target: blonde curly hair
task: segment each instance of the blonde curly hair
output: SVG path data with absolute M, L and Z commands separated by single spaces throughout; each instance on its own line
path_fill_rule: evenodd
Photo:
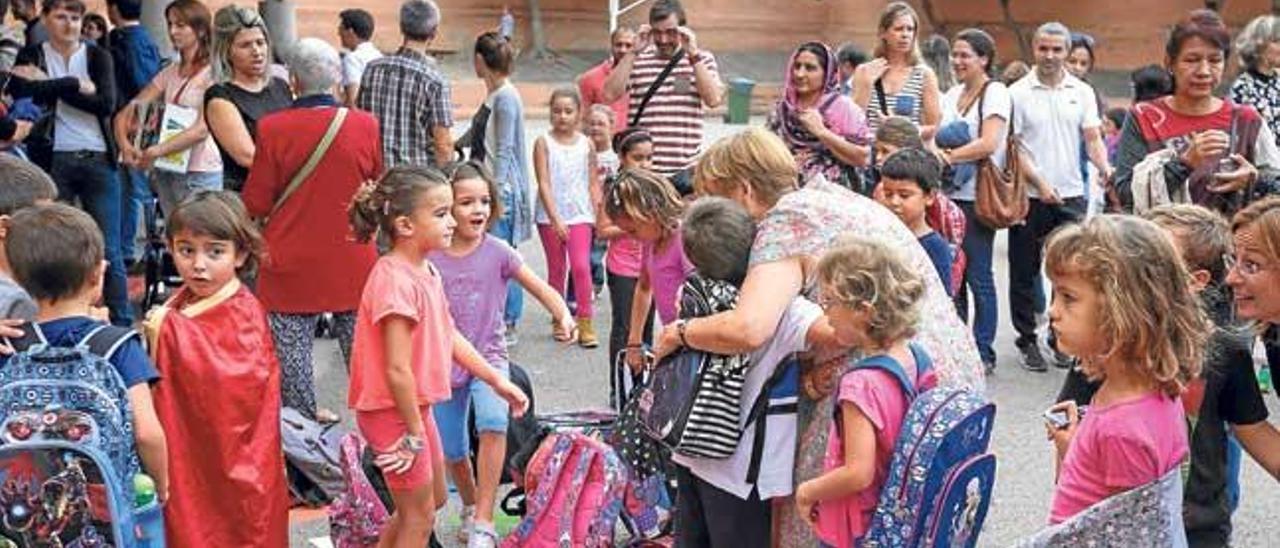
M 852 307 L 869 306 L 872 312 L 868 322 L 867 337 L 881 347 L 887 347 L 896 341 L 913 337 L 920 317 L 918 304 L 925 292 L 925 283 L 916 272 L 909 267 L 898 253 L 881 242 L 861 237 L 850 236 L 839 239 L 836 246 L 822 257 L 817 266 L 817 278 L 823 295 L 835 303 Z

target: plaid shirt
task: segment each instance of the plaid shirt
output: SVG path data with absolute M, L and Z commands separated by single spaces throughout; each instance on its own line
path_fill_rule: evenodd
M 362 77 L 357 106 L 374 114 L 380 123 L 384 164 L 388 169 L 400 165 L 431 166 L 436 164 L 432 129 L 437 126 L 449 128 L 453 125 L 449 84 L 438 68 L 435 60 L 417 51 L 402 48 L 396 54 L 369 62 Z

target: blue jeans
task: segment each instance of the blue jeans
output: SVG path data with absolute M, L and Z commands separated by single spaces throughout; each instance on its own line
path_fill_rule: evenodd
M 522 315 L 524 298 L 523 287 L 513 279 L 508 282 L 506 302 L 504 312 L 504 320 L 508 327 L 517 325 Z M 514 241 L 514 228 L 509 214 L 504 216 L 492 225 L 490 234 L 499 238 L 513 247 L 517 247 L 518 243 Z
M 137 261 L 142 254 L 137 249 L 137 236 L 139 221 L 143 208 L 153 197 L 147 181 L 145 172 L 129 168 L 122 168 L 119 172 L 122 181 L 121 234 L 121 250 L 125 261 Z
M 488 384 L 476 378 L 472 377 L 466 385 L 453 388 L 451 400 L 432 404 L 432 411 L 439 433 L 446 461 L 452 463 L 461 461 L 466 458 L 470 452 L 470 444 L 468 424 L 468 414 L 474 411 L 477 432 L 506 433 L 509 419 L 509 404 Z M 503 377 L 507 377 L 509 373 L 504 365 L 497 368 Z
M 969 316 L 969 293 L 973 293 L 974 307 L 973 333 L 983 363 L 995 363 L 996 357 L 993 345 L 997 330 L 999 311 L 993 269 L 993 255 L 995 232 L 977 219 L 974 202 L 955 200 L 956 204 L 963 210 L 966 216 L 966 230 L 962 246 L 967 262 L 960 287 L 956 290 L 954 298 L 960 317 L 967 321 Z
M 103 235 L 106 259 L 108 263 L 103 290 L 103 298 L 109 310 L 111 323 L 122 326 L 133 326 L 134 314 L 128 295 L 126 270 L 124 266 L 121 242 L 121 231 L 122 181 L 106 154 L 101 152 L 77 151 L 73 152 L 55 152 L 53 156 L 51 174 L 58 188 L 60 200 L 71 203 L 78 199 L 82 207 L 95 221 Z

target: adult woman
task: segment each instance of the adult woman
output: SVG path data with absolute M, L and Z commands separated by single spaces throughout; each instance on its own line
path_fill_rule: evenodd
M 471 126 L 458 143 L 469 147 L 469 158 L 482 161 L 499 182 L 503 216 L 492 225 L 491 233 L 516 248 L 532 236 L 532 215 L 529 195 L 530 181 L 527 162 L 528 153 L 523 122 L 523 104 L 517 89 L 507 79 L 513 70 L 514 50 L 509 41 L 496 32 L 491 31 L 482 34 L 476 39 L 474 50 L 474 68 L 476 75 L 484 81 L 488 94 L 480 108 L 473 117 Z M 523 302 L 523 288 L 513 281 L 508 286 L 507 301 L 505 311 L 506 335 L 508 342 L 514 342 L 516 326 L 522 314 Z
M 1105 113 L 1107 109 L 1103 93 L 1087 78 L 1096 64 L 1095 49 L 1095 40 L 1091 35 L 1082 33 L 1071 33 L 1071 42 L 1065 66 L 1069 73 L 1089 85 L 1093 90 L 1099 114 Z M 1096 169 L 1091 169 L 1087 151 L 1087 145 L 1081 145 L 1079 162 L 1083 180 L 1085 181 L 1084 194 L 1089 214 L 1100 212 L 1105 205 L 1101 186 L 1097 184 L 1098 180 Z
M 240 6 L 230 5 L 216 11 L 214 19 L 212 74 L 215 83 L 205 92 L 203 116 L 218 147 L 223 164 L 224 188 L 239 191 L 243 185 L 254 158 L 257 122 L 265 115 L 288 106 L 292 99 L 287 82 L 269 75 L 270 43 L 265 23 L 257 12 Z
M 154 160 L 174 154 L 189 153 L 184 171 L 154 169 L 151 173 L 152 186 L 158 194 L 162 209 L 169 213 L 194 190 L 218 190 L 222 188 L 222 161 L 203 117 L 198 115 L 195 123 L 167 140 L 139 150 L 128 137 L 138 126 L 138 106 L 163 100 L 167 109 L 180 109 L 199 112 L 206 92 L 212 83 L 209 55 L 211 13 L 200 0 L 175 0 L 166 7 L 165 12 L 170 40 L 180 55 L 180 62 L 168 65 L 117 115 L 114 126 L 124 163 L 143 169 L 151 168 Z
M 922 318 L 918 340 L 926 346 L 944 383 L 972 386 L 980 390 L 984 382 L 977 353 L 929 259 L 910 231 L 887 210 L 818 176 L 798 190 L 796 164 L 780 139 L 762 129 L 750 129 L 714 144 L 702 157 L 695 172 L 699 191 L 733 199 L 743 205 L 758 223 L 750 266 L 735 311 L 679 322 L 665 327 L 657 343 L 657 354 L 664 355 L 681 345 L 719 353 L 734 354 L 755 349 L 771 338 L 787 306 L 800 294 L 814 298 L 814 271 L 819 257 L 845 232 L 886 242 L 903 251 L 904 258 L 927 283 L 926 293 L 921 303 Z M 799 420 L 799 449 L 796 459 L 796 482 L 810 479 L 820 472 L 830 411 L 830 395 L 838 370 L 845 360 L 841 357 L 807 368 Z M 813 546 L 812 534 L 790 505 L 781 506 L 781 538 L 786 545 Z
M 1244 70 L 1232 84 L 1229 96 L 1233 102 L 1250 105 L 1257 109 L 1269 126 L 1273 135 L 1280 136 L 1280 79 L 1277 74 L 1280 64 L 1280 17 L 1265 15 L 1254 19 L 1238 35 L 1235 44 L 1239 52 L 1240 62 Z
M 879 22 L 879 41 L 873 53 L 874 60 L 859 66 L 854 75 L 853 99 L 856 104 L 865 111 L 872 131 L 878 128 L 880 120 L 889 115 L 900 115 L 908 118 L 921 127 L 923 138 L 931 139 L 934 128 L 940 118 L 939 91 L 937 75 L 921 61 L 916 41 L 919 19 L 914 9 L 904 2 L 896 1 L 888 4 L 882 13 Z
M 277 354 L 282 370 L 283 404 L 312 417 L 317 413 L 312 379 L 312 346 L 316 323 L 322 313 L 333 312 L 333 327 L 345 360 L 349 358 L 357 308 L 364 282 L 377 257 L 374 245 L 355 243 L 344 220 L 348 203 L 363 182 L 377 179 L 383 171 L 378 122 L 369 112 L 343 109 L 333 93 L 340 79 L 340 60 L 337 51 L 320 39 L 308 38 L 296 42 L 288 66 L 300 96 L 290 107 L 271 114 L 259 121 L 259 133 L 253 165 L 243 190 L 243 200 L 251 216 L 267 220 L 262 234 L 270 252 L 260 270 L 255 291 L 267 311 Z M 320 154 L 312 170 L 295 186 L 292 181 L 311 161 L 313 154 Z M 337 128 L 326 150 L 321 142 L 335 124 Z M 328 420 L 337 418 L 323 411 L 317 419 Z
M 84 41 L 104 48 L 108 47 L 107 40 L 109 29 L 107 19 L 100 14 L 91 12 L 84 15 L 81 32 L 81 36 Z
M 1230 214 L 1260 195 L 1268 193 L 1274 184 L 1274 168 L 1280 165 L 1280 155 L 1273 135 L 1254 108 L 1215 97 L 1213 91 L 1220 84 L 1226 59 L 1230 53 L 1230 35 L 1218 14 L 1208 10 L 1196 10 L 1174 27 L 1167 42 L 1165 63 L 1173 78 L 1174 90 L 1172 95 L 1135 105 L 1121 136 L 1117 154 L 1115 185 L 1124 206 L 1140 211 L 1164 201 L 1186 200 Z
M 996 53 L 994 40 L 987 32 L 972 27 L 958 33 L 952 45 L 951 61 L 959 84 L 945 93 L 942 99 L 943 119 L 939 139 L 953 127 L 959 128 L 970 137 L 967 144 L 942 149 L 942 155 L 946 162 L 957 167 L 948 187 L 947 195 L 964 210 L 966 217 L 966 231 L 962 245 L 967 261 L 961 287 L 957 288 L 955 299 L 962 318 L 969 317 L 968 294 L 972 293 L 974 308 L 973 333 L 986 370 L 993 370 L 997 359 L 993 344 L 998 323 L 998 304 L 993 271 L 993 252 L 995 231 L 978 221 L 975 210 L 977 161 L 990 161 L 1000 168 L 1005 164 L 1008 124 L 1012 102 L 1007 87 L 995 79 Z
M 958 83 L 951 61 L 952 52 L 950 44 L 945 36 L 938 34 L 932 34 L 924 40 L 921 51 L 924 62 L 928 65 L 938 79 L 939 91 L 944 94 Z
M 1272 379 L 1280 378 L 1280 198 L 1270 197 L 1256 202 L 1237 213 L 1232 220 L 1232 227 L 1235 256 L 1225 280 L 1232 290 L 1237 318 L 1255 322 L 1264 336 Z
M 830 180 L 859 192 L 863 190 L 862 176 L 852 168 L 867 165 L 869 136 L 863 114 L 848 97 L 838 92 L 839 74 L 834 62 L 835 57 L 827 46 L 819 42 L 807 42 L 799 47 L 792 55 L 783 95 L 778 101 L 768 120 L 768 128 L 783 139 L 796 159 L 803 182 L 819 174 Z

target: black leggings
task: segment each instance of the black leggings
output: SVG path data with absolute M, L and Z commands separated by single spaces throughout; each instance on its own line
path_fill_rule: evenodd
M 771 541 L 772 509 L 770 500 L 760 500 L 757 490 L 753 490 L 748 499 L 743 500 L 696 477 L 688 469 L 677 465 L 676 538 L 676 546 L 680 548 L 718 548 L 723 547 L 746 548 L 769 548 Z
M 609 355 L 610 367 L 614 367 L 614 361 L 619 353 L 625 348 L 629 334 L 631 310 L 635 289 L 639 278 L 622 276 L 609 271 L 607 281 L 610 299 L 611 311 L 611 325 L 609 337 Z M 654 313 L 652 306 L 646 321 L 643 340 L 646 345 L 652 344 L 652 335 L 654 328 Z M 611 383 L 610 401 L 614 402 L 617 395 L 612 393 L 614 383 Z

